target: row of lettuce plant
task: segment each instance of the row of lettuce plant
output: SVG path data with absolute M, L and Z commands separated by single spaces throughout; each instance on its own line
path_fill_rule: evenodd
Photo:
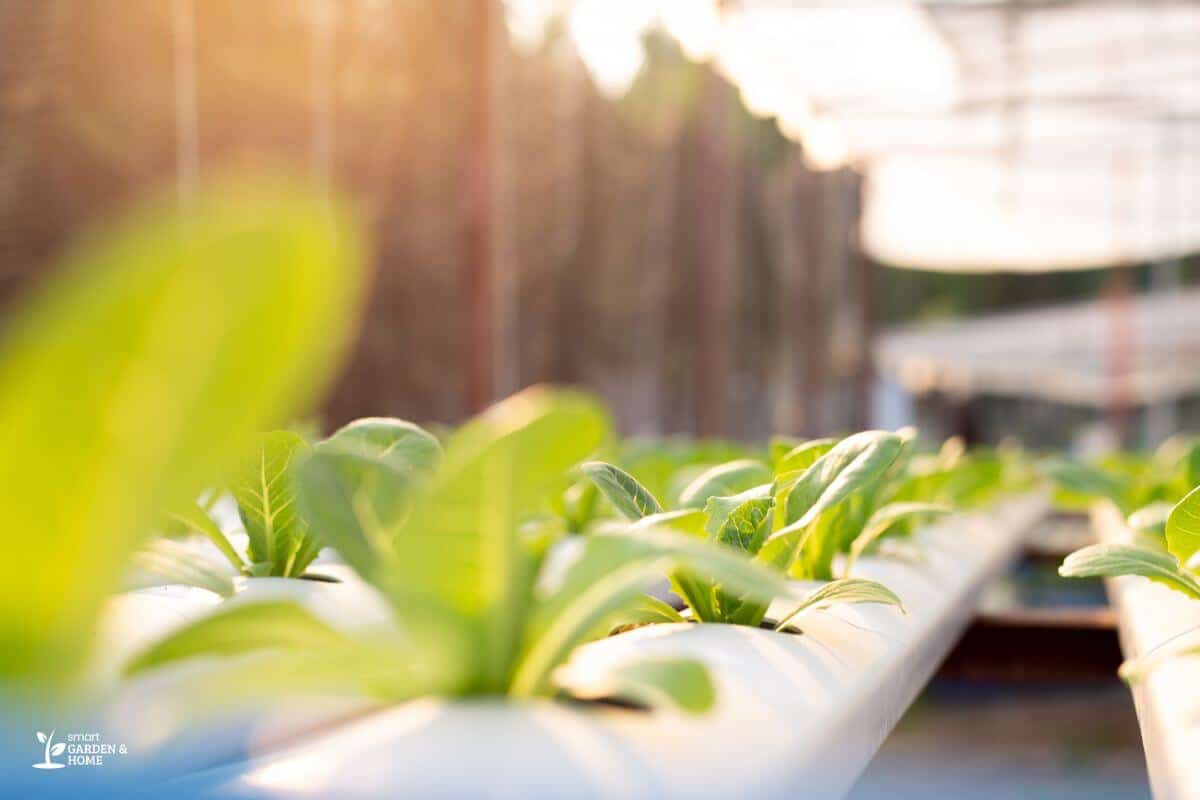
M 227 180 L 197 191 L 182 210 L 174 201 L 149 203 L 65 251 L 61 264 L 5 314 L 0 347 L 0 431 L 6 446 L 0 463 L 0 502 L 6 510 L 6 555 L 0 565 L 0 683 L 8 700 L 4 712 L 71 707 L 80 702 L 107 598 L 118 586 L 132 553 L 151 532 L 164 509 L 180 506 L 231 464 L 246 437 L 305 414 L 328 385 L 351 342 L 367 279 L 359 228 L 340 205 L 285 178 Z
M 1090 462 L 1054 459 L 1043 462 L 1043 469 L 1058 485 L 1057 501 L 1062 508 L 1075 508 L 1100 500 L 1110 503 L 1119 511 L 1125 523 L 1126 535 L 1124 541 L 1107 541 L 1087 546 L 1067 556 L 1058 572 L 1065 577 L 1082 578 L 1135 576 L 1147 578 L 1200 602 L 1200 438 L 1180 435 L 1168 440 L 1152 454 L 1117 453 Z M 1149 656 L 1127 662 L 1122 667 L 1122 675 L 1129 679 L 1139 678 L 1155 665 L 1170 657 L 1200 652 L 1194 645 L 1185 644 L 1164 648 Z
M 201 655 L 255 655 L 217 667 L 207 680 L 253 692 L 345 689 L 392 701 L 423 695 L 605 698 L 638 704 L 669 701 L 688 711 L 702 711 L 713 703 L 713 686 L 701 663 L 679 660 L 634 662 L 581 686 L 562 668 L 577 646 L 634 625 L 690 621 L 760 626 L 774 600 L 787 609 L 770 627 L 796 631 L 802 614 L 837 603 L 882 603 L 904 610 L 900 598 L 883 585 L 850 574 L 859 555 L 910 532 L 916 522 L 987 500 L 1004 487 L 1010 459 L 994 453 L 965 454 L 955 441 L 933 454 L 917 454 L 913 432 L 868 431 L 847 437 L 798 442 L 777 438 L 765 452 L 714 443 L 611 444 L 607 413 L 593 399 L 572 392 L 532 389 L 508 399 L 449 435 L 443 448 L 431 434 L 407 421 L 377 418 L 355 421 L 312 447 L 282 431 L 256 438 L 220 484 L 234 496 L 249 546 L 244 559 L 199 506 L 171 516 L 212 542 L 238 572 L 248 576 L 303 577 L 321 542 L 331 546 L 360 577 L 388 599 L 393 626 L 350 635 L 289 601 L 235 604 L 186 626 L 139 654 L 126 667 L 131 676 Z M 213 587 L 217 570 L 196 581 L 195 552 L 163 537 L 137 559 L 172 580 Z M 587 457 L 607 451 L 634 470 L 651 455 L 669 469 L 643 471 L 649 481 L 681 487 L 664 502 L 625 468 Z M 565 571 L 548 569 L 556 543 L 574 534 L 582 545 Z M 687 607 L 684 613 L 646 592 L 665 576 Z M 793 578 L 824 582 L 803 592 Z M 717 453 L 739 457 L 713 465 L 707 460 Z M 844 554 L 840 576 L 834 574 L 836 555 Z
M 546 389 L 524 391 L 440 438 L 409 422 L 382 418 L 358 420 L 317 443 L 289 431 L 254 434 L 303 415 L 331 379 L 350 341 L 366 278 L 356 228 L 324 195 L 271 181 L 201 191 L 186 208 L 143 211 L 76 252 L 7 327 L 0 354 L 0 430 L 8 446 L 0 492 L 17 535 L 0 569 L 0 670 L 10 695 L 68 704 L 96 640 L 103 606 L 130 562 L 166 581 L 199 585 L 231 598 L 247 580 L 320 578 L 314 562 L 327 547 L 386 601 L 393 624 L 370 632 L 345 630 L 287 600 L 231 602 L 139 651 L 124 668 L 130 677 L 209 657 L 187 689 L 197 709 L 277 694 L 348 692 L 394 701 L 423 696 L 615 698 L 646 706 L 666 702 L 697 713 L 712 705 L 714 688 L 705 666 L 692 660 L 656 658 L 626 663 L 584 683 L 561 668 L 579 646 L 631 625 L 679 621 L 684 615 L 645 592 L 669 575 L 693 622 L 760 625 L 774 600 L 785 610 L 773 626 L 795 630 L 803 613 L 837 602 L 901 603 L 885 586 L 851 575 L 857 557 L 910 534 L 919 520 L 983 502 L 1024 480 L 1011 455 L 997 452 L 967 453 L 954 441 L 937 453 L 918 453 L 913 432 L 865 432 L 834 440 L 775 440 L 760 450 L 729 444 L 682 441 L 614 443 L 606 411 L 587 395 Z M 208 512 L 226 494 L 234 501 L 244 534 L 232 537 Z M 572 535 L 581 546 L 565 569 L 549 569 L 555 546 Z M 213 560 L 197 553 L 195 537 L 210 543 Z

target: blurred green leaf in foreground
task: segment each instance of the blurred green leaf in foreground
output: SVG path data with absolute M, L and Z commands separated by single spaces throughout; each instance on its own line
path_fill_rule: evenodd
M 77 674 L 106 594 L 116 585 L 132 551 L 158 513 L 191 500 L 225 467 L 236 444 L 250 433 L 280 425 L 306 410 L 338 364 L 350 340 L 364 288 L 361 241 L 345 214 L 322 197 L 282 182 L 240 182 L 215 186 L 199 193 L 184 211 L 155 207 L 135 213 L 76 249 L 8 320 L 0 339 L 0 506 L 3 510 L 4 550 L 0 574 L 0 680 L 53 687 Z

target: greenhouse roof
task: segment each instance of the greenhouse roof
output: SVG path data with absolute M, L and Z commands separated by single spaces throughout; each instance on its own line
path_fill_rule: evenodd
M 834 146 L 869 174 L 863 232 L 865 247 L 879 260 L 897 265 L 953 270 L 999 269 L 1028 270 L 1075 268 L 1152 259 L 1200 250 L 1200 208 L 1195 187 L 1200 168 L 1195 157 L 1200 104 L 1200 5 L 1193 2 L 962 2 L 834 4 L 743 0 L 727 13 L 727 27 L 755 30 L 738 49 L 758 65 L 730 70 L 747 96 L 775 95 L 781 123 L 802 112 L 822 121 L 817 161 Z M 792 108 L 808 102 L 809 112 Z
M 777 120 L 781 131 L 803 143 L 807 157 L 817 168 L 852 163 L 869 176 L 862 238 L 869 253 L 886 264 L 948 270 L 1037 270 L 1083 268 L 1168 257 L 1200 249 L 1197 141 L 1200 125 L 1200 4 L 1186 0 L 924 0 L 725 0 L 574 0 L 509 0 L 512 8 L 570 7 L 572 34 L 601 88 L 618 95 L 635 79 L 641 63 L 640 37 L 658 23 L 678 39 L 690 57 L 709 60 L 739 88 L 748 110 Z
M 1194 367 L 1200 358 L 1200 289 L 1143 295 L 1126 301 L 1099 301 L 894 329 L 881 336 L 874 352 L 878 368 L 916 395 L 938 390 L 959 395 L 987 394 L 1036 397 L 1079 406 L 1105 406 L 1118 399 L 1137 404 L 1149 404 L 1200 393 L 1200 371 Z

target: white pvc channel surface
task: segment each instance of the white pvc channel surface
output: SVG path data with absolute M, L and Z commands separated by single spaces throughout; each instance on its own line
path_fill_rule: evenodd
M 1200 797 L 1200 697 L 1196 691 L 1200 684 L 1200 658 L 1186 657 L 1164 662 L 1144 680 L 1132 686 L 1152 790 L 1156 800 L 1193 800 Z M 1142 577 L 1121 577 L 1106 580 L 1110 600 L 1117 612 L 1121 645 L 1126 658 L 1137 658 L 1174 638 L 1182 645 L 1185 636 L 1191 636 L 1192 644 L 1200 644 L 1200 637 L 1194 634 L 1200 626 L 1200 602 Z M 1093 526 L 1103 542 L 1127 541 L 1129 534 L 1124 521 L 1115 507 L 1105 503 L 1093 510 Z
M 346 631 L 368 631 L 391 622 L 391 613 L 385 600 L 348 567 L 335 561 L 327 550 L 312 566 L 312 571 L 339 579 L 341 583 L 285 578 L 234 578 L 236 594 L 227 600 L 205 589 L 179 585 L 165 585 L 125 592 L 111 598 L 101 621 L 100 650 L 91 671 L 102 695 L 107 687 L 115 690 L 106 702 L 97 724 L 116 740 L 126 743 L 141 763 L 127 765 L 135 772 L 145 767 L 156 775 L 185 773 L 240 759 L 378 706 L 377 702 L 364 698 L 338 697 L 307 699 L 302 703 L 273 703 L 214 714 L 193 730 L 179 723 L 197 714 L 190 697 L 179 687 L 209 667 L 207 658 L 124 681 L 118 678 L 124 662 L 177 628 L 227 605 L 290 599 L 333 626 Z
M 922 558 L 911 563 L 864 557 L 855 573 L 883 581 L 905 600 L 908 616 L 879 606 L 841 607 L 804 617 L 804 636 L 731 626 L 686 624 L 653 626 L 591 644 L 579 650 L 570 668 L 587 670 L 645 654 L 693 656 L 708 663 L 718 688 L 717 708 L 705 715 L 584 708 L 550 701 L 532 702 L 422 700 L 379 710 L 253 760 L 210 770 L 176 782 L 178 790 L 216 797 L 367 798 L 417 797 L 618 798 L 839 797 L 849 788 L 968 623 L 982 585 L 1011 562 L 1029 525 L 1043 512 L 1043 498 L 1025 497 L 1005 502 L 985 514 L 953 516 L 915 535 Z

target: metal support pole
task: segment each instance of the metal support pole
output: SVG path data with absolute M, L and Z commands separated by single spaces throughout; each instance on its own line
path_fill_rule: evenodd
M 722 128 L 725 103 L 724 87 L 716 74 L 709 74 L 700 126 L 700 147 L 703 182 L 699 196 L 697 295 L 697 345 L 693 350 L 696 385 L 697 431 L 701 436 L 719 436 L 725 433 L 725 398 L 728 369 L 728 268 L 732 245 L 734 205 L 733 156 L 728 138 Z
M 495 276 L 494 162 L 495 122 L 493 113 L 492 66 L 493 30 L 498 23 L 495 0 L 475 0 L 476 13 L 471 29 L 471 39 L 467 54 L 473 59 L 471 109 L 473 120 L 465 186 L 467 219 L 466 250 L 460 285 L 467 314 L 465 402 L 468 411 L 474 413 L 483 409 L 494 400 L 495 374 L 494 354 L 495 338 L 494 302 Z
M 186 205 L 194 194 L 199 172 L 198 107 L 196 33 L 196 12 L 194 0 L 173 0 L 173 53 L 175 116 L 176 186 L 178 203 L 181 208 Z

